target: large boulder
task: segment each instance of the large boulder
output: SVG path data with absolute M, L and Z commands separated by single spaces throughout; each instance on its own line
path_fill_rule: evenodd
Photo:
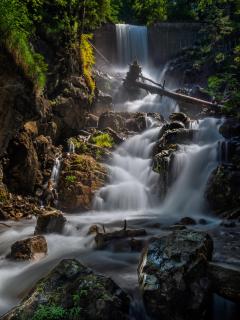
M 210 263 L 208 267 L 208 271 L 212 284 L 212 290 L 219 295 L 222 296 L 227 299 L 239 303 L 240 301 L 240 273 L 239 268 L 235 268 L 231 266 L 226 265 L 222 265 L 214 263 Z
M 213 248 L 213 242 L 208 234 L 191 230 L 181 230 L 162 237 L 153 239 L 143 252 L 138 268 L 139 280 L 142 290 L 144 302 L 147 312 L 151 316 L 163 319 L 187 319 L 200 318 L 204 309 L 206 300 L 209 290 L 209 282 L 207 276 L 207 262 L 211 259 Z
M 118 132 L 123 131 L 125 127 L 125 120 L 121 115 L 121 114 L 114 112 L 104 112 L 99 118 L 98 127 L 99 129 L 103 129 L 108 127 Z
M 59 183 L 59 204 L 61 208 L 69 212 L 79 210 L 87 210 L 91 208 L 91 205 L 95 192 L 101 188 L 105 183 L 107 175 L 106 170 L 103 166 L 92 157 L 87 155 L 81 155 L 73 154 L 67 158 L 63 161 L 61 173 Z
M 221 126 L 220 125 L 219 132 L 226 138 L 230 138 L 240 136 L 240 123 L 238 119 L 232 118 L 227 118 Z
M 205 193 L 205 196 L 212 210 L 217 213 L 222 213 L 231 210 L 233 210 L 240 207 L 240 187 L 239 183 L 240 179 L 240 171 L 234 169 L 231 165 L 223 164 L 217 167 L 212 173 L 208 181 L 207 186 Z
M 23 131 L 14 139 L 9 143 L 8 150 L 8 155 L 9 161 L 6 165 L 5 171 L 7 172 L 6 179 L 10 190 L 17 193 L 24 194 L 28 194 L 33 192 L 36 184 L 41 184 L 42 180 L 42 176 L 40 171 L 40 167 L 37 154 L 31 136 L 25 131 Z
M 43 214 L 39 216 L 38 215 L 37 223 L 36 225 L 34 234 L 36 235 L 54 233 L 62 233 L 64 227 L 66 222 L 66 219 L 60 211 L 56 210 L 50 210 L 52 211 L 47 211 Z
M 90 269 L 84 266 L 76 260 L 62 260 L 46 277 L 39 281 L 28 296 L 23 300 L 21 304 L 2 318 L 2 320 L 45 319 L 71 320 L 75 319 L 88 320 L 124 320 L 129 319 L 128 315 L 129 309 L 129 298 L 111 279 L 95 273 Z
M 46 255 L 47 253 L 47 244 L 46 239 L 42 236 L 35 236 L 33 237 L 15 242 L 11 247 L 11 252 L 9 256 L 7 256 L 11 259 L 18 260 L 36 260 L 40 259 Z
M 120 132 L 128 131 L 135 132 L 141 132 L 147 128 L 146 113 L 140 112 L 133 113 L 127 112 L 105 112 L 99 117 L 99 121 L 98 125 L 99 129 L 104 129 L 108 127 L 119 133 Z

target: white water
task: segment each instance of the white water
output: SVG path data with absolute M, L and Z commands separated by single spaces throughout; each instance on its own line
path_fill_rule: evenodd
M 59 178 L 61 165 L 61 160 L 62 156 L 60 155 L 56 157 L 54 163 L 53 168 L 51 174 L 51 180 L 56 188 L 56 186 L 57 186 Z
M 180 149 L 176 154 L 171 174 L 176 176 L 177 178 L 175 182 L 168 192 L 167 196 L 161 208 L 161 214 L 169 214 L 179 219 L 179 217 L 189 216 L 197 218 L 206 215 L 207 208 L 205 207 L 204 196 L 205 187 L 209 176 L 213 169 L 217 166 L 218 160 L 218 141 L 222 139 L 222 138 L 218 131 L 221 121 L 213 118 L 206 118 L 200 121 L 195 127 L 200 131 L 195 138 L 195 143 L 188 145 L 180 145 Z
M 136 135 L 130 138 L 119 147 L 114 153 L 112 162 L 108 167 L 110 174 L 110 183 L 101 189 L 96 196 L 94 208 L 97 210 L 143 210 L 150 207 L 152 202 L 152 188 L 157 185 L 158 179 L 158 175 L 153 172 L 151 168 L 151 153 L 159 131 L 159 127 L 154 126 L 154 122 L 150 128 L 141 134 Z
M 157 187 L 158 177 L 151 169 L 151 151 L 161 126 L 155 128 L 154 123 L 143 133 L 130 138 L 125 142 L 114 152 L 112 161 L 108 167 L 111 174 L 109 183 L 98 192 L 95 199 L 94 210 L 83 214 L 67 215 L 68 222 L 63 235 L 47 235 L 48 257 L 38 262 L 17 263 L 8 261 L 5 257 L 11 246 L 16 241 L 33 235 L 36 220 L 24 221 L 17 223 L 11 222 L 12 229 L 0 229 L 0 315 L 7 311 L 18 302 L 26 291 L 61 259 L 68 257 L 75 257 L 87 265 L 110 276 L 122 287 L 132 293 L 137 286 L 137 265 L 139 258 L 139 254 L 131 252 L 116 252 L 108 250 L 100 251 L 93 250 L 94 244 L 93 238 L 87 235 L 88 228 L 93 224 L 105 225 L 105 229 L 117 229 L 121 227 L 124 219 L 128 220 L 129 227 L 146 227 L 149 236 L 163 232 L 149 227 L 150 223 L 158 222 L 162 223 L 166 220 L 174 222 L 183 216 L 206 217 L 207 212 L 203 198 L 203 194 L 209 174 L 217 164 L 218 142 L 221 138 L 218 133 L 218 121 L 214 119 L 207 119 L 194 124 L 195 129 L 199 128 L 200 132 L 193 144 L 188 146 L 182 145 L 180 150 L 177 154 L 174 165 L 174 171 L 177 177 L 176 181 L 168 191 L 165 201 L 159 205 Z M 119 64 L 125 65 L 135 58 L 134 50 L 141 54 L 137 58 L 147 66 L 147 39 L 146 28 L 124 26 L 117 26 L 119 45 L 119 53 L 123 58 Z M 160 112 L 167 118 L 170 113 L 178 110 L 178 106 L 171 100 L 161 99 L 154 95 L 147 95 L 144 99 L 126 103 L 124 107 L 130 111 Z M 56 158 L 51 177 L 57 184 L 61 162 L 60 158 Z M 155 74 L 154 79 L 161 82 L 164 78 L 167 68 L 158 71 L 159 75 Z M 134 319 L 145 319 L 144 311 L 139 313 Z M 151 76 L 151 69 L 146 70 Z
M 119 67 L 126 67 L 136 59 L 138 60 L 141 65 L 147 64 L 149 60 L 148 57 L 148 32 L 147 27 L 143 26 L 137 26 L 125 24 L 117 24 L 116 27 L 117 43 L 118 57 Z

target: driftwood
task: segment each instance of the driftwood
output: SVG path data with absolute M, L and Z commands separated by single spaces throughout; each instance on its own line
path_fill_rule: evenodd
M 95 237 L 95 241 L 98 249 L 101 249 L 108 245 L 110 241 L 118 240 L 126 238 L 131 238 L 141 236 L 145 236 L 146 234 L 146 230 L 144 229 L 125 229 L 125 224 L 123 229 L 116 231 L 106 233 L 97 233 Z
M 5 223 L 0 223 L 0 227 L 1 225 L 8 228 L 11 228 L 11 226 Z
M 162 85 L 155 83 L 157 85 L 152 85 L 144 83 L 139 81 L 134 81 L 136 82 L 131 83 L 131 85 L 146 90 L 151 93 L 156 94 L 158 94 L 162 96 L 166 96 L 175 100 L 179 102 L 182 102 L 196 105 L 200 107 L 218 107 L 220 108 L 224 106 L 211 102 L 200 99 L 171 91 L 166 89 Z M 146 80 L 150 80 L 146 78 Z M 155 82 L 151 80 L 152 81 L 150 82 Z

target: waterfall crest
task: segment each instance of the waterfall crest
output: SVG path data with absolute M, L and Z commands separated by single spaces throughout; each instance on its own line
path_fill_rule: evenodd
M 118 61 L 120 67 L 125 67 L 135 59 L 137 59 L 141 65 L 145 65 L 148 60 L 148 32 L 147 27 L 143 26 L 139 26 L 124 24 L 117 24 L 116 27 L 117 45 Z

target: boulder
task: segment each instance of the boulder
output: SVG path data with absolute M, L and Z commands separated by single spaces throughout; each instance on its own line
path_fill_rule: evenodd
M 190 119 L 185 113 L 181 112 L 175 112 L 177 113 L 172 113 L 169 117 L 170 120 L 173 121 L 177 121 L 183 123 L 183 125 L 187 128 L 188 128 L 190 123 Z
M 234 118 L 227 118 L 221 126 L 220 125 L 219 131 L 223 136 L 223 137 L 228 139 L 234 137 L 239 137 L 240 135 L 240 123 L 238 119 Z
M 138 269 L 139 281 L 142 291 L 144 303 L 148 314 L 153 317 L 164 319 L 187 319 L 200 318 L 204 311 L 210 284 L 207 277 L 207 261 L 211 260 L 213 248 L 213 242 L 208 234 L 191 230 L 180 230 L 159 238 L 154 238 L 144 250 L 142 254 Z
M 45 256 L 47 253 L 47 244 L 46 239 L 42 236 L 35 236 L 33 237 L 15 242 L 11 247 L 11 252 L 8 257 L 11 259 L 16 260 L 38 260 Z
M 27 319 L 47 319 L 70 320 L 76 319 L 87 320 L 125 320 L 129 319 L 128 313 L 129 311 L 129 298 L 123 290 L 109 278 L 95 273 L 90 269 L 84 266 L 76 260 L 67 259 L 61 261 L 47 276 L 38 282 L 27 297 L 22 301 L 20 305 L 15 308 L 2 318 L 2 320 Z
M 61 208 L 69 212 L 80 210 L 90 210 L 92 202 L 95 192 L 101 188 L 105 183 L 107 176 L 106 169 L 98 162 L 92 157 L 87 155 L 81 155 L 73 154 L 65 159 L 62 164 L 62 168 L 60 176 L 58 191 L 59 191 L 59 204 Z
M 90 127 L 91 129 L 91 127 L 96 128 L 98 127 L 98 122 L 99 118 L 95 115 L 89 113 L 89 114 L 86 115 L 85 126 L 86 128 Z
M 207 183 L 206 191 L 205 192 L 205 196 L 212 210 L 219 214 L 228 211 L 231 216 L 231 214 L 229 211 L 232 211 L 240 207 L 240 187 L 239 183 L 240 179 L 240 171 L 234 169 L 231 165 L 225 164 L 221 164 L 213 171 Z M 236 219 L 240 216 L 235 216 Z
M 34 146 L 32 138 L 28 134 L 27 132 L 21 132 L 9 143 L 8 150 L 8 155 L 9 161 L 6 166 L 5 170 L 7 173 L 6 180 L 10 190 L 13 192 L 21 194 L 28 194 L 33 192 L 36 184 L 41 184 L 42 180 L 42 176 L 40 170 L 40 165 L 38 159 L 37 153 Z
M 197 224 L 195 220 L 193 218 L 189 217 L 185 217 L 183 218 L 179 221 L 180 226 L 181 225 L 195 225 Z
M 98 128 L 100 129 L 104 129 L 108 127 L 118 132 L 123 131 L 125 127 L 125 120 L 119 113 L 113 112 L 105 112 L 99 117 Z
M 229 300 L 231 300 L 238 303 L 240 302 L 240 273 L 239 268 L 234 268 L 233 266 L 225 265 L 227 264 L 222 265 L 214 263 L 210 263 L 208 267 L 208 271 L 212 284 L 212 290 L 219 295 Z
M 56 210 L 52 211 L 47 211 L 43 214 L 38 217 L 36 226 L 34 234 L 37 235 L 41 234 L 58 233 L 62 233 L 64 227 L 66 222 L 66 219 L 60 211 Z

